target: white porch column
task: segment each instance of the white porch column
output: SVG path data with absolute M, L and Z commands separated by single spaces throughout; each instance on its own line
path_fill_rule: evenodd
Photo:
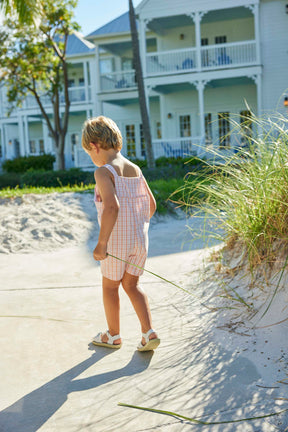
M 28 118 L 27 116 L 24 116 L 24 132 L 25 150 L 25 154 L 28 155 L 30 154 L 29 135 Z
M 97 115 L 97 101 L 98 97 L 97 90 L 97 83 L 96 85 L 97 78 L 96 63 L 97 61 L 96 56 L 94 60 L 89 62 L 90 79 L 91 97 L 91 101 L 93 105 L 93 109 L 92 107 L 93 112 L 92 115 L 95 116 Z
M 42 129 L 44 145 L 44 149 L 45 153 L 48 152 L 49 152 L 48 141 L 49 138 L 48 133 L 48 128 L 46 123 L 44 119 L 42 119 Z
M 257 64 L 260 64 L 261 62 L 260 42 L 260 32 L 259 13 L 259 4 L 257 3 L 249 5 L 245 6 L 248 7 L 252 12 L 254 16 L 254 27 L 255 31 L 256 49 L 256 58 Z
M 88 71 L 87 66 L 88 62 L 86 61 L 84 61 L 83 66 L 84 81 L 85 91 L 85 101 L 86 103 L 89 102 L 89 95 L 88 84 L 89 86 L 88 79 Z
M 165 100 L 165 96 L 162 94 L 159 95 L 160 103 L 160 113 L 161 127 L 161 131 L 162 139 L 168 138 L 167 137 L 167 128 L 166 121 L 167 115 L 166 117 Z
M 139 22 L 139 40 L 140 54 L 143 72 L 143 77 L 144 79 L 147 75 L 147 70 L 146 53 L 147 49 L 146 42 L 146 28 L 149 21 L 140 19 Z
M 202 18 L 206 12 L 198 11 L 191 13 L 190 15 L 194 22 L 195 26 L 196 49 L 197 59 L 197 70 L 200 71 L 202 67 L 201 56 L 201 22 Z
M 18 126 L 19 136 L 20 150 L 20 154 L 21 156 L 25 156 L 26 155 L 25 142 L 25 136 L 24 131 L 23 120 L 22 116 L 18 115 Z
M 202 138 L 205 137 L 205 126 L 204 107 L 204 90 L 205 86 L 207 83 L 208 82 L 203 80 L 201 81 L 192 82 L 192 84 L 196 85 L 197 90 L 198 90 L 199 110 L 200 130 L 200 134 Z
M 256 74 L 258 75 L 251 75 L 247 77 L 251 78 L 255 82 L 257 90 L 257 115 L 259 118 L 262 114 L 262 75 L 260 74 Z
M 0 133 L 1 135 L 0 144 L 2 147 L 2 160 L 5 160 L 6 158 L 6 152 L 5 137 L 4 126 L 1 122 L 0 127 Z
M 95 48 L 96 64 L 96 78 L 95 82 L 96 86 L 96 94 L 97 94 L 101 91 L 101 87 L 100 64 L 100 60 L 99 47 L 97 44 Z

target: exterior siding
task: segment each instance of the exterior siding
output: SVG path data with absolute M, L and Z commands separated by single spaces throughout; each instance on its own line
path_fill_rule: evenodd
M 249 5 L 252 3 L 259 3 L 259 1 L 255 0 L 252 2 L 248 0 L 224 0 L 220 1 L 216 0 L 179 0 L 176 2 L 173 0 L 158 0 L 156 1 L 152 0 L 146 1 L 144 0 L 136 9 L 142 18 L 148 18 L 170 16 L 188 13 L 195 11 L 217 10 L 221 9 L 237 7 L 244 5 Z
M 269 113 L 275 110 L 287 115 L 283 105 L 283 93 L 287 93 L 288 85 L 287 73 L 288 69 L 288 14 L 285 13 L 285 6 L 287 2 L 283 0 L 265 0 L 261 2 L 260 16 L 261 46 L 263 66 L 263 111 Z
M 213 23 L 207 23 L 203 22 L 201 25 L 201 37 L 209 39 L 209 45 L 214 45 L 216 36 L 226 35 L 228 43 L 255 39 L 254 28 L 254 17 L 228 21 L 217 21 Z M 191 18 L 191 26 L 179 27 L 165 31 L 165 35 L 161 36 L 158 36 L 158 50 L 161 51 L 194 47 L 196 45 L 195 34 L 195 27 Z M 184 34 L 184 39 L 180 40 L 180 34 Z

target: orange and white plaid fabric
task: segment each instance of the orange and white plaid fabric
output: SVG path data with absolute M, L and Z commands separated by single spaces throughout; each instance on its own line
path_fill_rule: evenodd
M 105 167 L 114 175 L 116 193 L 119 201 L 120 207 L 117 219 L 109 239 L 107 247 L 107 252 L 128 262 L 143 268 L 147 257 L 148 247 L 148 235 L 150 208 L 150 202 L 148 193 L 142 173 L 139 177 L 127 177 L 119 176 L 114 168 L 110 165 L 106 163 Z M 139 277 L 144 271 L 109 256 L 100 262 L 102 275 L 106 278 L 117 281 L 121 281 L 125 272 Z M 103 208 L 100 195 L 96 185 L 94 199 L 98 214 L 98 220 L 100 227 Z

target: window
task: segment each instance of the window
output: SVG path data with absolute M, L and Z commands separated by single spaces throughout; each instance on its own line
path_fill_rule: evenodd
M 244 147 L 248 146 L 250 142 L 250 138 L 252 137 L 252 131 L 253 133 L 252 126 L 252 118 L 251 120 L 252 115 L 250 111 L 246 110 L 240 112 L 240 118 L 241 138 L 241 145 Z
M 190 115 L 182 115 L 179 117 L 180 127 L 180 137 L 190 137 L 191 135 L 191 119 Z
M 202 51 L 201 49 L 201 55 L 202 67 L 209 66 L 209 53 L 207 49 L 203 49 Z M 207 46 L 209 45 L 209 41 L 208 38 L 202 38 L 201 41 L 201 46 Z
M 136 142 L 135 129 L 135 125 L 133 124 L 131 125 L 126 125 L 125 129 L 126 135 L 127 155 L 129 157 L 136 157 Z
M 145 143 L 143 131 L 143 126 L 144 125 L 140 124 L 140 140 L 141 152 L 141 156 L 145 157 L 146 156 Z
M 84 78 L 79 78 L 79 86 L 82 86 L 80 87 L 84 86 L 85 82 L 84 83 Z
M 227 43 L 227 36 L 216 36 L 215 39 L 215 44 L 220 44 Z
M 133 68 L 133 61 L 132 59 L 124 58 L 122 60 L 122 70 L 132 70 Z
M 229 148 L 230 144 L 230 129 L 229 112 L 221 112 L 223 113 L 218 113 L 218 118 L 219 138 L 219 148 Z
M 230 56 L 226 54 L 226 48 L 227 47 L 223 46 L 216 49 L 216 60 L 218 65 L 223 65 L 230 64 L 231 62 Z M 216 37 L 215 38 L 215 44 L 226 44 L 227 42 L 227 37 L 225 36 L 218 36 Z
M 29 146 L 30 152 L 31 154 L 35 154 L 36 152 L 36 141 L 34 140 L 29 140 Z
M 75 159 L 75 146 L 77 146 L 79 142 L 79 135 L 76 133 L 72 134 L 71 135 L 71 158 L 73 162 Z
M 39 150 L 40 154 L 44 154 L 45 152 L 44 145 L 44 141 L 43 139 L 39 139 Z
M 75 80 L 73 79 L 69 79 L 68 82 L 68 87 L 74 87 L 75 85 Z
M 20 155 L 20 143 L 16 138 L 14 141 L 15 157 L 19 157 Z
M 110 58 L 106 59 L 101 59 L 100 62 L 100 73 L 102 74 L 106 74 L 110 73 L 114 71 L 114 60 L 113 58 Z
M 157 122 L 156 123 L 156 133 L 157 139 L 162 139 L 162 133 L 161 122 L 159 121 Z
M 208 145 L 212 144 L 212 115 L 211 113 L 207 113 L 206 115 L 205 113 L 205 144 Z

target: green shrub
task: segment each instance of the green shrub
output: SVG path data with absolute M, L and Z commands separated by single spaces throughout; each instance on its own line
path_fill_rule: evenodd
M 21 181 L 21 175 L 16 173 L 5 173 L 1 175 L 0 176 L 0 189 L 9 188 L 7 187 L 14 188 L 20 185 Z
M 78 168 L 73 168 L 69 170 L 49 171 L 37 170 L 39 171 L 29 171 L 22 175 L 21 182 L 21 186 L 31 186 L 48 187 L 67 186 L 82 185 L 80 184 L 86 185 L 94 183 L 94 176 L 93 172 L 88 172 L 82 171 Z
M 130 160 L 142 169 L 146 167 L 147 167 L 147 161 L 145 158 L 144 160 L 140 159 L 132 159 Z
M 55 156 L 50 154 L 44 154 L 39 156 L 26 156 L 20 157 L 10 160 L 5 160 L 2 166 L 3 170 L 9 173 L 24 173 L 31 169 L 36 170 L 53 170 L 53 164 L 55 160 Z
M 164 179 L 179 178 L 183 178 L 190 170 L 191 172 L 191 166 L 184 166 L 171 165 L 173 166 L 166 165 L 168 166 L 164 166 L 153 168 L 143 168 L 142 171 L 146 179 L 151 181 L 152 180 Z
M 177 157 L 168 157 L 162 156 L 155 160 L 156 167 L 175 166 L 183 166 L 181 167 L 188 166 L 194 166 L 203 165 L 202 160 L 194 156 L 186 157 L 187 158 Z

